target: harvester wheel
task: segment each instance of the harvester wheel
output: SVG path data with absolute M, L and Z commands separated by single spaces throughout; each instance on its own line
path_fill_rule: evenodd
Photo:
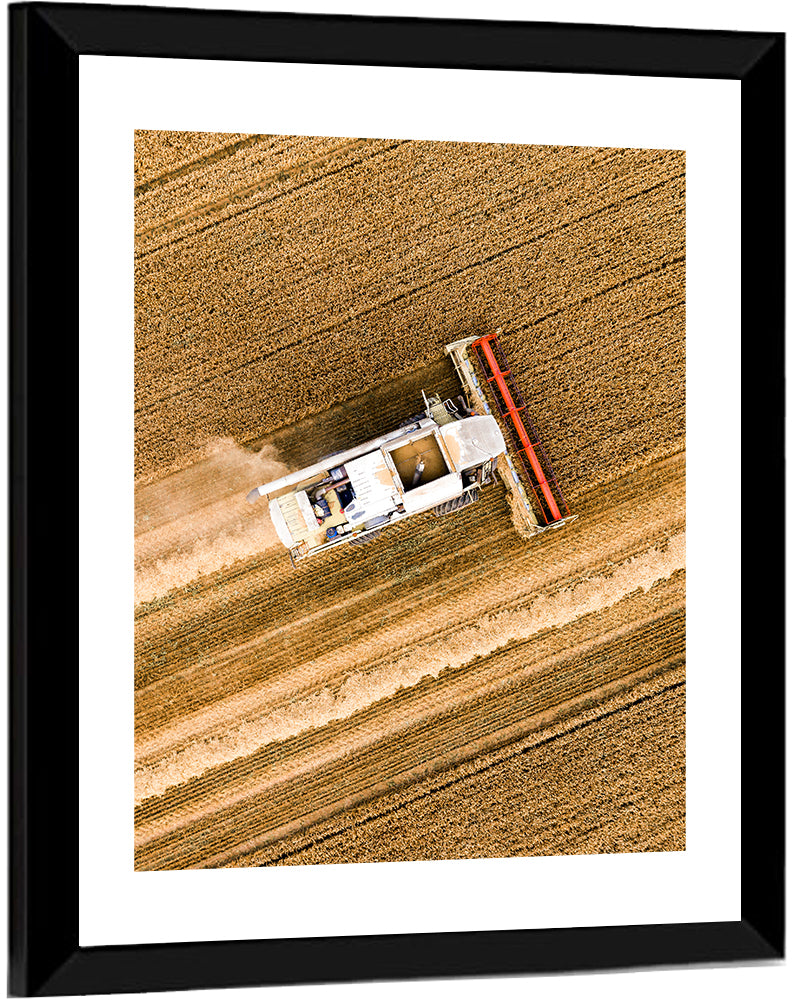
M 350 540 L 350 544 L 360 546 L 364 546 L 379 537 L 383 533 L 384 529 L 374 531 L 364 535 L 361 534 L 352 536 Z
M 438 517 L 460 510 L 469 505 L 476 502 L 480 497 L 480 489 L 474 489 L 469 492 L 452 499 L 432 509 L 432 513 Z

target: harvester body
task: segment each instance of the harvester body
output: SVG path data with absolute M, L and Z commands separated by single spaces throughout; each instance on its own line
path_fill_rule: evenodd
M 496 459 L 506 448 L 495 418 L 484 415 L 467 415 L 449 412 L 450 419 L 442 422 L 428 415 L 371 441 L 324 458 L 316 464 L 252 490 L 247 499 L 253 502 L 265 496 L 277 535 L 296 560 L 319 553 L 347 541 L 370 539 L 375 533 L 414 514 L 430 510 L 441 516 L 478 500 L 480 488 L 490 481 Z M 439 404 L 434 398 L 427 409 Z
M 526 411 L 494 336 L 468 339 L 446 346 L 466 394 L 457 403 L 424 394 L 425 413 L 382 436 L 321 459 L 313 465 L 251 490 L 247 498 L 250 502 L 266 497 L 275 531 L 295 562 L 345 543 L 366 543 L 388 526 L 428 510 L 440 517 L 474 503 L 497 471 L 508 488 L 515 527 L 526 537 L 570 519 L 570 515 Z M 494 388 L 498 415 L 503 419 L 507 434 L 515 439 L 515 462 L 510 455 L 505 435 L 488 402 L 483 386 Z M 524 473 L 534 504 L 518 473 Z

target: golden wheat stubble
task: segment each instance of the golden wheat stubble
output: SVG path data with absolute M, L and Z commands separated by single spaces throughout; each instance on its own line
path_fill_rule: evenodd
M 543 573 L 552 594 L 649 549 L 663 551 L 684 524 L 684 478 L 668 466 L 684 446 L 684 155 L 676 152 L 293 137 L 136 133 L 136 456 L 140 600 L 136 619 L 137 728 L 141 766 L 157 766 L 204 740 L 229 743 L 228 771 L 212 764 L 218 753 L 185 767 L 183 780 L 144 801 L 139 830 L 159 830 L 152 847 L 140 848 L 138 867 L 259 863 L 257 788 L 268 780 L 267 749 L 257 770 L 241 736 L 265 712 L 339 696 L 349 679 L 367 675 L 380 647 L 386 652 L 426 640 L 411 606 L 422 606 L 461 630 L 500 608 L 507 585 L 515 601 L 533 601 Z M 365 439 L 416 408 L 426 370 L 445 380 L 439 367 L 442 345 L 468 333 L 504 328 L 503 342 L 566 493 L 583 520 L 553 540 L 524 546 L 512 531 L 508 510 L 495 486 L 484 502 L 453 519 L 419 518 L 376 544 L 375 551 L 339 554 L 294 574 L 281 551 L 258 537 L 255 513 L 237 514 L 233 500 L 241 471 L 253 462 L 240 448 L 280 443 L 264 453 L 262 477 L 284 455 L 301 464 L 314 442 L 332 451 L 349 431 Z M 500 812 L 499 839 L 469 829 L 470 855 L 447 835 L 436 838 L 452 856 L 478 856 L 478 851 L 674 849 L 682 830 L 679 748 L 666 744 L 673 780 L 663 791 L 643 761 L 634 779 L 668 805 L 641 809 L 631 837 L 609 821 L 610 832 L 588 839 L 594 816 L 585 807 L 563 837 L 530 842 L 519 815 L 510 820 L 513 778 L 508 772 L 479 791 Z M 298 734 L 280 788 L 281 814 L 288 820 L 301 806 L 301 766 L 314 766 L 319 802 L 334 810 L 335 753 L 345 752 L 347 719 L 317 723 L 311 740 Z M 471 667 L 469 689 L 442 673 L 411 692 L 419 704 L 449 706 L 454 726 L 432 727 L 425 739 L 433 757 L 435 735 L 453 734 L 454 746 L 467 748 L 469 692 L 479 673 Z M 349 735 L 389 732 L 407 710 L 407 693 L 382 697 Z M 500 662 L 519 683 L 523 659 L 490 652 L 482 662 L 493 693 Z M 596 672 L 588 659 L 571 675 L 578 689 L 598 697 L 607 674 Z M 595 650 L 618 613 L 632 621 L 641 611 L 627 603 L 595 619 Z M 665 666 L 682 638 L 682 628 L 650 647 L 652 660 Z M 684 598 L 654 587 L 646 599 L 663 612 Z M 668 702 L 662 727 L 681 725 L 680 702 Z M 358 763 L 351 777 L 379 789 L 377 768 L 369 779 Z M 563 816 L 565 792 L 557 793 L 550 815 Z M 543 686 L 555 702 L 555 669 Z M 567 629 L 557 624 L 544 643 Z

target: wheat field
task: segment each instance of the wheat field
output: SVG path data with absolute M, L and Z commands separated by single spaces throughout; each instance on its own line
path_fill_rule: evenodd
M 685 849 L 685 158 L 683 152 L 211 133 L 137 132 L 135 147 L 135 865 L 138 870 Z M 393 527 L 366 547 L 343 546 L 293 567 L 262 506 L 244 502 L 250 488 L 386 431 L 422 408 L 421 390 L 455 396 L 461 390 L 444 344 L 497 330 L 576 521 L 526 542 L 515 532 L 502 483 L 489 486 L 478 503 L 443 519 L 424 513 Z

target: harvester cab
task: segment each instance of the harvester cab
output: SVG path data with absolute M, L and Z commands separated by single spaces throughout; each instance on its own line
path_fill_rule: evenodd
M 457 511 L 479 500 L 481 490 L 498 472 L 508 488 L 514 524 L 524 537 L 569 519 L 569 513 L 507 367 L 494 335 L 459 341 L 447 347 L 465 392 L 455 401 L 423 393 L 425 412 L 409 419 L 394 431 L 320 460 L 313 465 L 251 490 L 247 498 L 251 502 L 267 497 L 275 531 L 295 562 L 347 542 L 360 544 L 371 540 L 387 526 L 428 510 L 438 517 Z M 495 385 L 503 404 L 497 411 L 518 440 L 517 464 L 510 457 L 504 434 L 484 395 L 481 383 Z M 540 524 L 517 470 L 517 465 L 529 480 L 544 524 Z M 480 379 L 474 364 L 482 367 Z

